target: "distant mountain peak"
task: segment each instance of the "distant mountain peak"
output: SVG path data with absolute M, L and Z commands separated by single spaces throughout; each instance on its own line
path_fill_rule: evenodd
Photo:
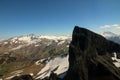
M 118 35 L 114 33 L 109 31 L 105 31 L 107 32 L 103 32 L 102 35 L 107 38 L 109 37 L 113 37 Z
M 30 44 L 38 42 L 42 41 L 41 40 L 41 39 L 54 40 L 52 41 L 65 40 L 71 40 L 71 36 L 66 36 L 68 35 L 64 36 L 66 35 L 62 36 L 58 35 L 60 36 L 51 35 L 39 35 L 31 34 L 27 34 L 29 35 L 25 35 L 17 36 L 13 37 L 6 40 L 3 40 L 3 42 L 17 43 L 26 43 Z

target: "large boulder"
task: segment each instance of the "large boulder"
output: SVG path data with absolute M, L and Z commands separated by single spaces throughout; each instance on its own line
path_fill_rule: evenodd
M 114 65 L 112 60 L 111 57 L 113 52 L 116 52 L 117 54 L 117 56 L 120 52 L 120 45 L 111 41 L 110 41 L 106 39 L 100 35 L 93 32 L 87 29 L 76 26 L 74 29 L 72 37 L 72 40 L 70 44 L 69 51 L 69 68 L 67 74 L 65 78 L 65 80 L 120 80 L 120 72 L 118 68 Z

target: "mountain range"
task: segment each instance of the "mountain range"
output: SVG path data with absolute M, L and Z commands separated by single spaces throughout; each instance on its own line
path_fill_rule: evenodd
M 61 63 L 60 64 L 64 64 L 60 62 L 63 58 L 64 61 L 64 55 L 66 60 L 67 58 L 69 44 L 71 40 L 71 37 L 67 36 L 39 36 L 32 34 L 29 35 L 21 36 L 11 38 L 7 40 L 1 41 L 0 44 L 0 77 L 4 79 L 4 80 L 8 80 L 13 77 L 17 75 L 31 74 L 36 78 L 40 76 L 40 70 L 48 64 L 46 63 L 51 63 L 55 61 L 52 59 L 59 60 L 57 61 Z M 53 66 L 53 68 L 51 70 L 55 68 L 57 68 Z M 58 64 L 55 65 L 58 66 Z
M 25 75 L 30 75 L 35 79 L 43 79 L 52 75 L 50 73 L 54 71 L 57 76 L 58 74 L 60 79 L 61 79 L 65 77 L 66 75 L 70 76 L 67 73 L 67 72 L 70 68 L 69 67 L 70 65 L 68 60 L 70 52 L 68 51 L 72 49 L 69 48 L 71 42 L 74 38 L 70 36 L 46 36 L 30 34 L 31 35 L 27 35 L 15 37 L 5 40 L 1 41 L 0 44 L 0 78 L 4 80 L 9 80 L 14 77 L 16 76 Z M 104 32 L 102 35 L 108 40 L 114 41 L 116 43 L 120 43 L 120 36 L 110 32 Z M 120 62 L 119 55 L 115 55 L 117 54 L 113 52 L 111 59 L 113 59 L 114 65 L 119 68 L 120 66 Z M 98 43 L 100 42 L 98 39 Z M 82 40 L 80 43 L 83 42 Z M 87 37 L 86 35 L 85 37 Z M 85 46 L 84 44 L 83 46 Z

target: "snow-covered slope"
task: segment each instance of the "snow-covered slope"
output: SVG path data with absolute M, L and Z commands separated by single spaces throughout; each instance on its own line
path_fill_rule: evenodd
M 45 67 L 37 74 L 37 78 L 35 79 L 40 79 L 38 78 L 42 79 L 46 77 L 49 77 L 52 71 L 55 71 L 53 72 L 59 75 L 66 72 L 68 69 L 69 64 L 68 60 L 68 56 L 64 57 L 57 57 L 53 59 L 48 62 L 47 63 Z
M 13 50 L 20 49 L 20 48 L 28 46 L 32 44 L 33 46 L 34 44 L 36 48 L 37 47 L 41 45 L 41 44 L 45 44 L 45 45 L 49 46 L 50 45 L 54 42 L 58 44 L 59 45 L 61 45 L 65 43 L 66 42 L 68 42 L 68 44 L 71 40 L 71 36 L 49 36 L 37 35 L 31 34 L 29 35 L 19 36 L 11 38 L 7 40 L 1 41 L 0 44 L 4 46 L 7 46 L 5 45 L 9 46 L 9 50 L 12 51 Z M 40 44 L 38 43 L 42 43 Z
M 112 41 L 120 44 L 120 35 L 110 32 L 105 32 L 100 35 L 102 35 L 109 40 L 111 40 Z
M 120 36 L 112 36 L 114 37 L 109 37 L 108 39 L 115 42 L 120 44 Z
M 11 43 L 20 43 L 25 42 L 30 44 L 38 42 L 40 42 L 42 38 L 43 39 L 53 40 L 57 42 L 59 40 L 64 40 L 71 39 L 71 37 L 69 36 L 47 36 L 37 35 L 31 34 L 33 35 L 28 35 L 16 37 L 14 37 L 10 39 Z
M 107 38 L 117 36 L 117 34 L 110 32 L 103 32 L 101 35 Z
M 39 36 L 39 38 L 42 38 L 54 40 L 65 40 L 71 38 L 70 36 Z

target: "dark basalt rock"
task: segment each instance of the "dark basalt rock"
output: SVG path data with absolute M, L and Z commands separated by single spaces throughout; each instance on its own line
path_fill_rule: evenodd
M 50 77 L 47 77 L 41 80 L 61 80 L 61 79 L 57 77 L 59 76 L 52 71 L 50 75 Z
M 50 75 L 49 80 L 59 80 L 57 76 L 57 73 L 56 75 L 53 71 Z
M 65 76 L 65 80 L 120 80 L 120 72 L 118 68 L 112 63 L 111 55 L 113 52 L 120 53 L 120 45 L 111 41 L 108 40 L 103 37 L 102 36 L 95 33 L 89 30 L 76 26 L 74 29 L 72 37 L 72 40 L 69 49 L 69 68 L 66 78 Z
M 16 76 L 11 79 L 12 80 L 35 80 L 31 77 L 33 76 L 27 75 L 23 75 L 19 76 Z

